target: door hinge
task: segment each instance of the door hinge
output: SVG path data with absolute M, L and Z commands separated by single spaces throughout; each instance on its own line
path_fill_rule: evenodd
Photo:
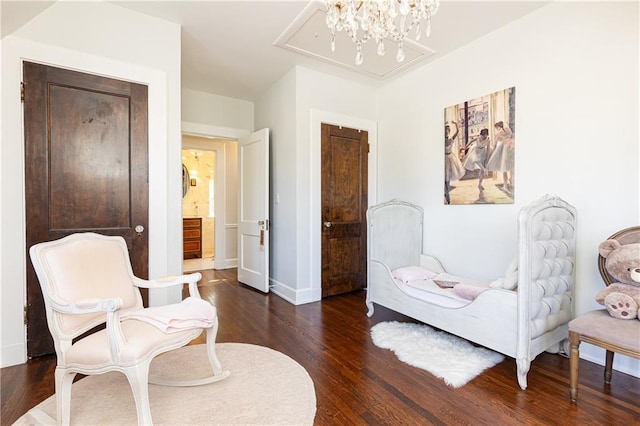
M 20 98 L 21 102 L 24 102 L 25 96 L 25 87 L 24 82 L 20 82 Z
M 371 144 L 367 143 L 367 153 L 370 153 L 370 145 Z
M 27 323 L 27 315 L 28 305 L 25 305 L 23 309 L 23 324 L 26 325 Z

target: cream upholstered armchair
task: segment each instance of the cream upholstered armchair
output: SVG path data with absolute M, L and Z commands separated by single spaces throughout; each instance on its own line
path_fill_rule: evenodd
M 123 372 L 129 381 L 135 401 L 139 424 L 152 424 L 148 392 L 148 383 L 172 386 L 192 386 L 214 382 L 226 378 L 230 373 L 223 370 L 214 350 L 218 324 L 215 307 L 200 298 L 196 284 L 201 277 L 199 273 L 170 277 L 159 280 L 144 280 L 134 276 L 124 238 L 88 233 L 78 233 L 58 240 L 36 244 L 29 251 L 44 297 L 48 326 L 54 340 L 57 359 L 55 386 L 58 424 L 69 424 L 72 382 L 76 374 L 93 375 L 113 371 Z M 212 375 L 201 379 L 178 382 L 165 380 L 160 377 L 149 377 L 149 366 L 155 356 L 182 347 L 204 332 L 206 332 L 206 344 Z M 141 296 L 138 287 L 160 288 L 188 283 L 190 297 L 177 304 L 143 309 Z M 97 326 L 106 323 L 106 328 L 74 341 L 78 337 Z

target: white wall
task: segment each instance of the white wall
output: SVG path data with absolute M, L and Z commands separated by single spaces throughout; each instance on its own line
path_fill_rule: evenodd
M 198 123 L 202 125 L 213 126 L 237 129 L 245 129 L 251 131 L 254 129 L 254 104 L 250 102 L 183 88 L 182 91 L 182 118 L 183 122 Z
M 397 197 L 421 205 L 425 210 L 424 251 L 437 255 L 450 272 L 487 279 L 501 276 L 516 251 L 517 212 L 524 205 L 548 192 L 560 195 L 576 207 L 578 212 L 578 240 L 575 303 L 575 315 L 598 307 L 593 298 L 604 287 L 596 266 L 598 244 L 614 232 L 640 223 L 638 67 L 639 52 L 638 3 L 557 2 L 547 6 L 387 85 L 379 91 L 379 186 L 380 202 Z M 516 87 L 516 197 L 514 205 L 443 206 L 443 111 L 445 107 L 512 86 Z M 616 369 L 638 375 L 640 362 L 616 355 Z M 584 358 L 603 363 L 603 351 L 586 344 L 580 349 Z
M 270 214 L 270 262 L 269 266 L 270 282 L 275 292 L 290 300 L 295 299 L 297 253 L 295 241 L 297 241 L 296 225 L 298 219 L 297 212 L 296 183 L 297 179 L 296 158 L 297 149 L 295 116 L 296 112 L 296 69 L 294 68 L 273 85 L 256 103 L 256 128 L 270 128 L 270 168 L 271 178 L 269 192 L 271 198 L 269 202 Z
M 579 209 L 578 264 L 575 310 L 578 315 L 597 306 L 592 298 L 602 287 L 595 260 L 597 245 L 612 232 L 639 223 L 638 128 L 638 5 L 634 3 L 568 3 L 553 3 L 496 32 L 392 82 L 378 90 L 301 68 L 293 69 L 256 104 L 255 126 L 272 128 L 272 281 L 281 295 L 296 304 L 312 300 L 319 285 L 319 231 L 312 226 L 320 209 L 318 144 L 313 131 L 321 119 L 334 118 L 349 126 L 367 128 L 377 133 L 376 189 L 371 197 L 381 202 L 398 196 L 425 207 L 425 251 L 438 255 L 450 271 L 487 278 L 501 275 L 515 251 L 516 214 L 521 206 L 549 191 L 563 196 Z M 0 206 L 0 305 L 2 309 L 1 366 L 22 362 L 24 355 L 24 330 L 19 327 L 24 303 L 25 263 L 24 238 L 24 203 L 22 122 L 19 89 L 21 58 L 149 84 L 150 178 L 150 276 L 181 271 L 179 27 L 105 3 L 58 2 L 15 34 L 1 40 L 2 56 Z M 489 206 L 446 206 L 442 205 L 443 109 L 447 106 L 511 86 L 517 86 L 517 192 L 515 205 Z M 182 122 L 191 134 L 237 138 L 255 127 L 252 103 L 183 89 Z M 638 362 L 617 355 L 616 369 L 638 371 Z M 584 345 L 582 356 L 602 363 L 600 351 Z M 273 201 L 280 193 L 280 205 Z
M 271 201 L 272 211 L 271 282 L 274 292 L 295 304 L 305 303 L 320 300 L 321 295 L 320 246 L 320 118 L 327 122 L 369 130 L 369 140 L 375 147 L 376 123 L 375 90 L 370 87 L 297 66 L 271 88 L 256 104 L 256 123 L 258 127 L 269 127 L 271 131 L 272 157 L 271 171 L 272 175 Z M 375 176 L 375 160 L 370 160 L 370 175 Z M 369 196 L 374 197 L 376 192 L 374 187 Z M 369 182 L 376 182 L 374 177 Z
M 57 2 L 13 34 L 2 39 L 1 115 L 2 121 L 0 152 L 1 166 L 0 237 L 2 254 L 0 261 L 2 326 L 0 367 L 16 364 L 26 361 L 25 331 L 22 325 L 22 308 L 25 304 L 26 270 L 24 191 L 24 167 L 22 106 L 19 99 L 19 85 L 22 73 L 22 60 L 26 60 L 147 84 L 149 105 L 149 242 L 149 276 L 153 277 L 182 271 L 181 234 L 171 232 L 169 223 L 181 221 L 180 147 L 180 29 L 178 25 L 139 14 L 108 3 L 96 2 Z M 153 305 L 175 299 L 175 295 L 165 292 L 152 292 L 149 299 Z

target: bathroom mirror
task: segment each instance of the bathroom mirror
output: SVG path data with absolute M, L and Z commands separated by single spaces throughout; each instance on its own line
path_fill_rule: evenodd
M 189 189 L 190 181 L 190 177 L 189 172 L 187 168 L 183 163 L 182 165 L 182 190 L 183 198 L 185 197 Z

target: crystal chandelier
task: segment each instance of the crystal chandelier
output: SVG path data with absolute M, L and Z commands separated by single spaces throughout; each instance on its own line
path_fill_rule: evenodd
M 331 50 L 335 52 L 335 34 L 340 31 L 345 30 L 356 45 L 356 53 L 355 62 L 357 66 L 363 63 L 362 45 L 372 38 L 377 44 L 377 52 L 381 57 L 386 51 L 383 39 L 391 39 L 397 42 L 398 48 L 396 58 L 398 62 L 402 62 L 405 58 L 403 42 L 407 35 L 415 28 L 415 38 L 419 41 L 421 34 L 421 21 L 426 20 L 426 36 L 430 35 L 431 18 L 437 11 L 439 4 L 439 0 L 327 0 L 327 7 L 326 22 L 331 31 Z

